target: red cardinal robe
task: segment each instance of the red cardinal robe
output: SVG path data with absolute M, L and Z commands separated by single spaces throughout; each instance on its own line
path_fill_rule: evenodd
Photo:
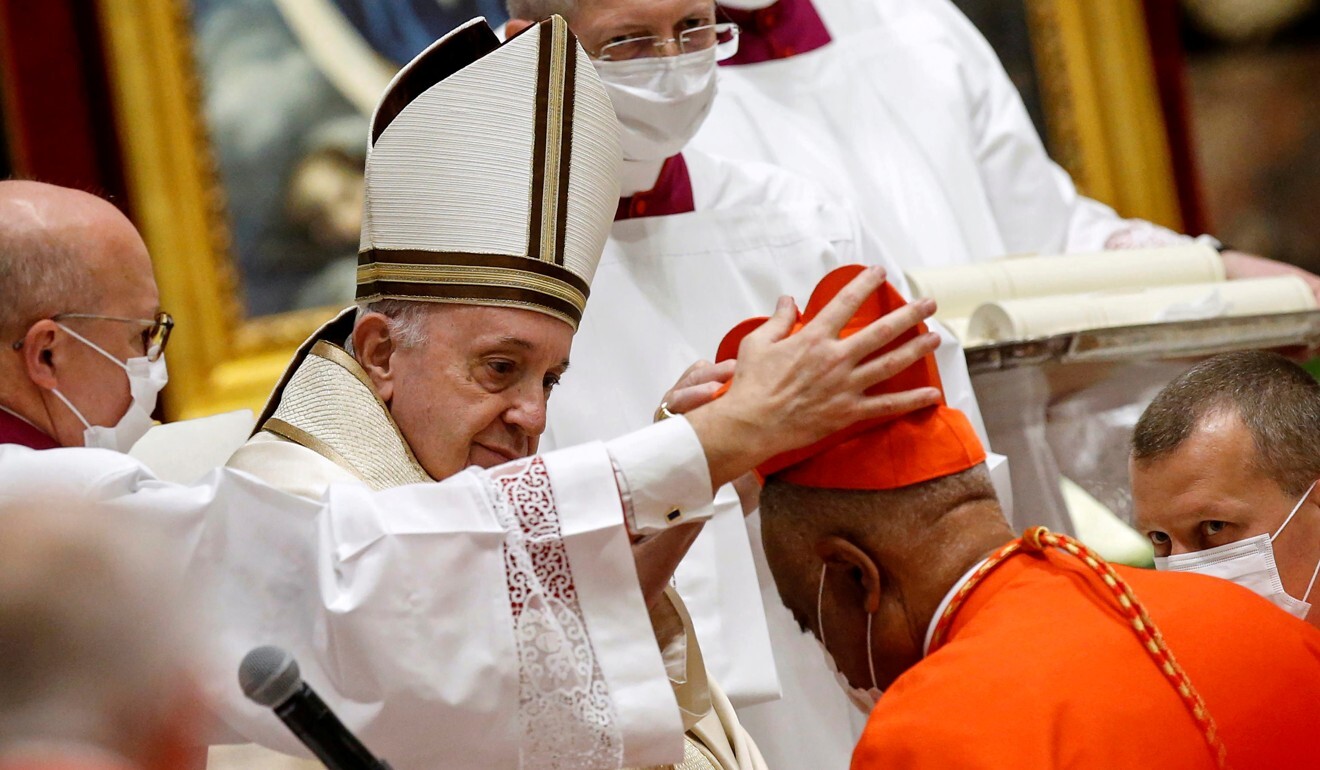
M 1189 710 L 1147 653 L 1096 575 L 1064 553 L 1016 554 L 983 579 L 954 618 L 945 643 L 898 679 L 876 707 L 853 757 L 852 770 L 1111 768 L 1214 769 L 1216 762 Z M 1320 632 L 1232 583 L 1198 575 L 1162 573 L 1117 567 L 1142 602 L 1217 723 L 1230 766 L 1236 770 L 1301 770 L 1320 767 Z

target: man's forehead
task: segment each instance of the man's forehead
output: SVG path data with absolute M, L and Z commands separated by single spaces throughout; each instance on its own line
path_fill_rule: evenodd
M 1200 521 L 1213 520 L 1248 523 L 1260 513 L 1267 512 L 1275 495 L 1280 493 L 1272 481 L 1245 469 L 1245 461 L 1236 469 L 1239 473 L 1232 475 L 1218 470 L 1217 466 L 1196 463 L 1192 460 L 1178 465 L 1145 464 L 1132 466 L 1133 514 L 1137 529 L 1176 529 L 1196 526 Z
M 574 20 L 575 25 L 581 23 L 588 24 L 592 26 L 655 21 L 675 14 L 684 16 L 696 13 L 715 13 L 715 0 L 591 0 L 579 4 Z
M 515 308 L 466 305 L 454 305 L 437 314 L 435 322 L 450 328 L 459 341 L 478 348 L 512 348 L 528 352 L 544 352 L 567 357 L 574 332 L 572 328 L 562 320 L 537 311 Z

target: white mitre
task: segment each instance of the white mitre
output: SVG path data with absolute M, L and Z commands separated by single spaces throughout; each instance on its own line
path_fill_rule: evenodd
M 395 76 L 373 114 L 365 176 L 366 190 L 358 273 L 357 300 L 400 299 L 522 308 L 551 315 L 577 328 L 617 208 L 620 155 L 617 119 L 594 68 L 563 19 L 555 15 L 502 44 L 483 19 L 472 20 L 432 45 Z

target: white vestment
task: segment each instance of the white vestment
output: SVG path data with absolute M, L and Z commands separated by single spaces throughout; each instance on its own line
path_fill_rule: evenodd
M 887 247 L 873 239 L 850 211 L 801 178 L 763 164 L 733 163 L 697 152 L 684 151 L 695 207 L 694 212 L 616 221 L 593 283 L 592 298 L 574 342 L 571 373 L 553 395 L 544 445 L 564 446 L 633 429 L 647 423 L 664 393 L 695 360 L 713 360 L 720 339 L 741 320 L 771 312 L 779 295 L 793 295 L 803 309 L 812 290 L 829 271 L 846 264 L 884 264 L 900 292 L 907 286 Z M 830 674 L 814 641 L 802 632 L 780 600 L 763 558 L 756 513 L 744 526 L 741 506 L 731 486 L 716 494 L 716 514 L 676 574 L 676 585 L 689 607 L 711 671 L 739 708 L 739 717 L 773 768 L 845 768 L 862 722 Z M 948 333 L 937 357 L 948 402 L 964 411 L 980 431 L 980 417 L 960 347 Z
M 306 679 L 366 744 L 400 770 L 519 768 L 612 768 L 665 764 L 682 757 L 682 721 L 651 629 L 635 571 L 621 495 L 628 497 L 637 522 L 662 521 L 671 508 L 699 509 L 712 499 L 704 452 L 686 421 L 672 421 L 614 441 L 564 450 L 486 471 L 469 470 L 447 480 L 374 491 L 360 484 L 333 484 L 322 500 L 308 500 L 273 489 L 244 473 L 222 468 L 191 487 L 160 482 L 133 458 L 99 449 L 36 450 L 0 444 L 0 509 L 24 504 L 73 505 L 100 515 L 137 518 L 168 538 L 178 573 L 196 591 L 210 648 L 203 684 L 225 724 L 241 737 L 290 753 L 301 747 L 274 714 L 246 700 L 236 684 L 239 661 L 253 647 L 274 643 L 293 652 Z
M 853 203 L 865 223 L 879 234 L 903 233 L 910 243 L 893 257 L 905 268 L 957 265 L 1011 254 L 1081 252 L 1184 241 L 1184 237 L 1143 221 L 1122 219 L 1109 207 L 1080 195 L 1066 172 L 1049 158 L 1020 96 L 989 43 L 954 4 L 946 0 L 812 0 L 833 41 L 818 49 L 776 60 L 722 67 L 715 106 L 691 146 L 727 157 L 774 163 L 814 180 L 831 193 Z

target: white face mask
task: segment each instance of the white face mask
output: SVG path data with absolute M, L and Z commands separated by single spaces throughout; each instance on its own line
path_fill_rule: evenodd
M 1301 600 L 1286 593 L 1277 567 L 1272 543 L 1290 522 L 1315 488 L 1314 482 L 1273 536 L 1265 534 L 1217 547 L 1195 552 L 1155 558 L 1156 567 L 1161 570 L 1175 572 L 1190 572 L 1226 579 L 1244 587 L 1269 600 L 1290 614 L 1304 620 L 1312 608 L 1307 601 L 1320 573 L 1320 561 Z
M 872 640 L 871 631 L 873 616 L 868 613 L 867 620 L 867 636 L 866 645 L 872 685 L 868 690 L 852 686 L 845 675 L 839 670 L 833 657 L 826 646 L 822 612 L 824 584 L 828 565 L 822 565 L 817 607 L 818 625 L 821 637 L 818 642 L 825 659 L 826 664 L 841 688 L 847 695 L 851 703 L 863 713 L 869 715 L 883 695 L 883 689 L 878 688 L 871 649 Z
M 678 154 L 695 135 L 710 111 L 717 89 L 717 49 L 713 48 L 674 56 L 645 58 L 622 61 L 595 61 L 594 64 L 610 98 L 621 126 L 621 145 L 624 161 L 661 161 Z
M 108 449 L 126 453 L 142 438 L 153 425 L 152 413 L 156 405 L 158 395 L 168 381 L 168 374 L 163 354 L 154 361 L 150 361 L 148 356 L 135 357 L 122 362 L 99 346 L 59 323 L 60 328 L 82 343 L 87 345 L 127 372 L 132 400 L 127 410 L 115 425 L 110 427 L 91 425 L 77 408 L 57 389 L 51 390 L 84 425 L 84 447 Z

